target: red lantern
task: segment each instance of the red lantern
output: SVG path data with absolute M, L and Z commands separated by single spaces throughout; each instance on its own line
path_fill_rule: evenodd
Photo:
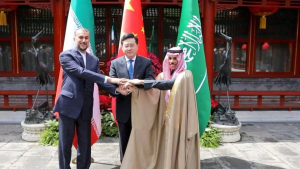
M 250 12 L 254 14 L 254 15 L 261 16 L 260 21 L 260 27 L 258 28 L 262 29 L 266 29 L 266 16 L 270 15 L 276 12 L 280 8 L 272 7 L 249 7 Z M 268 4 L 274 6 L 279 5 L 275 2 L 272 2 L 272 4 Z
M 6 26 L 7 24 L 6 13 L 4 12 L 9 12 L 16 9 L 17 7 L 17 5 L 0 5 L 0 26 L 2 25 Z
M 247 49 L 247 45 L 245 44 L 242 45 L 242 50 L 246 50 Z
M 269 50 L 270 48 L 269 44 L 266 42 L 262 45 L 262 49 L 265 50 Z

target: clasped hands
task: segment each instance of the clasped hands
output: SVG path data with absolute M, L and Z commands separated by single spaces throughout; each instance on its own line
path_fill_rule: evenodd
M 138 85 L 144 84 L 144 80 L 134 79 L 118 78 L 116 78 L 108 77 L 107 81 L 114 84 L 118 84 L 120 86 L 117 88 L 117 92 L 118 92 L 123 95 L 127 95 L 133 91 L 133 86 Z

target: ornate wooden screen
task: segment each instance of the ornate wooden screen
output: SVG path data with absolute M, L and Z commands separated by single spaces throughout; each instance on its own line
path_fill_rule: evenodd
M 248 38 L 249 32 L 249 19 L 250 13 L 248 9 L 246 8 L 237 8 L 235 9 L 226 10 L 219 12 L 217 12 L 217 14 L 215 18 L 215 37 L 220 37 L 218 33 L 224 33 L 234 38 Z
M 106 10 L 105 6 L 100 6 L 96 5 L 93 7 L 94 13 L 95 27 L 94 32 L 95 30 L 95 47 L 96 49 L 95 54 L 98 58 L 102 60 L 106 60 L 106 31 L 107 33 L 106 26 Z
M 297 10 L 293 9 L 279 9 L 277 12 L 269 16 L 267 16 L 267 29 L 259 29 L 259 22 L 257 22 L 257 38 L 261 39 L 262 38 L 266 38 L 271 39 L 269 38 L 276 39 L 295 39 L 296 35 L 297 14 Z M 259 16 L 257 16 L 257 21 L 259 21 Z
M 163 10 L 163 26 L 162 30 L 163 34 L 162 38 L 163 42 L 163 52 L 162 56 L 164 57 L 166 53 L 167 49 L 168 49 L 175 46 L 177 38 L 181 12 L 181 7 L 173 6 L 171 7 L 164 7 Z
M 20 6 L 17 11 L 17 15 L 18 33 L 19 39 L 17 43 L 21 44 L 20 45 L 19 53 L 20 58 L 17 59 L 21 61 L 20 64 L 21 71 L 35 71 L 35 63 L 34 61 L 35 55 L 31 45 L 31 37 L 35 36 L 39 32 L 44 29 L 44 34 L 35 44 L 38 54 L 39 61 L 40 61 L 47 65 L 49 70 L 54 70 L 53 49 L 53 32 L 54 34 L 53 25 L 53 18 L 51 12 L 43 9 L 39 9 L 28 6 Z
M 145 33 L 146 38 L 147 42 L 148 51 L 155 54 L 157 57 L 158 55 L 158 27 L 159 23 L 158 19 L 159 15 L 159 10 L 158 6 L 150 6 L 143 9 L 143 17 Z
M 20 6 L 17 11 L 18 21 L 18 35 L 21 37 L 31 37 L 35 35 L 40 31 L 44 29 L 44 37 L 47 36 L 53 36 L 53 18 L 51 12 L 43 9 L 39 9 L 27 6 Z

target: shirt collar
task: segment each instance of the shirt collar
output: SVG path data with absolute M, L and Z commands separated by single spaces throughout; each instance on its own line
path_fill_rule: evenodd
M 133 60 L 134 63 L 136 59 L 136 54 L 133 59 L 126 58 L 128 57 L 125 55 L 125 59 L 127 63 L 129 60 Z
M 78 51 L 82 56 L 86 56 L 86 53 L 83 53 L 78 50 Z

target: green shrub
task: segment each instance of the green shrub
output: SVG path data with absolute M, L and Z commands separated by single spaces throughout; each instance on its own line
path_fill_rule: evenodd
M 218 148 L 220 144 L 221 141 L 220 130 L 212 127 L 211 124 L 211 122 L 209 122 L 207 129 L 206 131 L 205 129 L 205 131 L 201 137 L 200 142 L 200 146 L 206 148 Z
M 45 126 L 45 130 L 40 135 L 40 139 L 39 144 L 46 146 L 58 146 L 59 141 L 58 124 L 58 120 L 56 119 L 52 119 L 54 120 L 46 120 Z
M 46 120 L 45 127 L 46 125 L 44 132 L 41 133 L 40 138 L 39 144 L 41 145 L 48 146 L 58 146 L 59 140 L 58 124 L 59 125 L 57 118 L 52 120 Z M 110 137 L 118 137 L 118 129 L 114 121 L 114 120 L 113 116 L 111 112 L 101 112 L 102 118 L 101 120 L 102 126 L 101 138 Z
M 102 117 L 101 121 L 102 127 L 101 138 L 110 137 L 118 137 L 118 129 L 114 121 L 114 120 L 113 116 L 111 112 L 101 112 Z

